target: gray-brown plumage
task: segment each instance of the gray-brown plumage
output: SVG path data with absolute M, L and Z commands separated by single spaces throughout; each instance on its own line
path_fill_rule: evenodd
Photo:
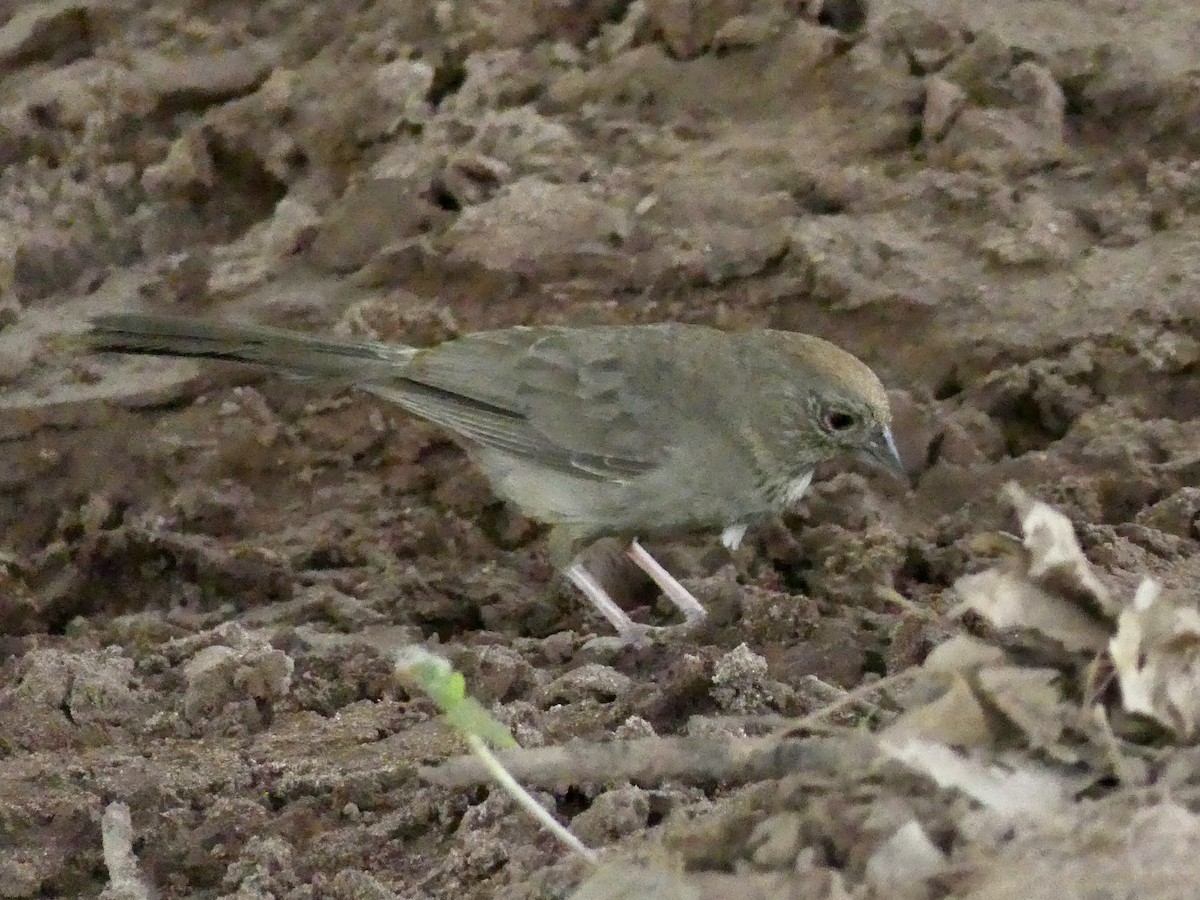
M 861 361 L 824 340 L 795 333 L 765 330 L 735 333 L 682 324 L 581 327 L 517 327 L 467 335 L 428 349 L 311 336 L 285 330 L 135 314 L 97 316 L 83 339 L 92 350 L 233 360 L 297 374 L 342 379 L 452 431 L 479 464 L 495 491 L 531 518 L 550 524 L 552 558 L 628 639 L 647 630 L 628 619 L 576 559 L 581 549 L 602 536 L 630 539 L 629 554 L 693 622 L 703 617 L 703 607 L 641 548 L 638 537 L 706 529 L 722 531 L 726 543 L 735 547 L 746 527 L 794 502 L 804 491 L 818 462 L 846 453 L 860 454 L 897 470 L 901 466 L 891 437 L 889 403 L 880 381 Z

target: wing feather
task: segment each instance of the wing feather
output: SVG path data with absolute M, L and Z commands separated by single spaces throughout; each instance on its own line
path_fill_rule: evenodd
M 469 442 L 507 453 L 557 471 L 593 480 L 621 481 L 644 474 L 656 467 L 655 463 L 645 460 L 573 450 L 556 444 L 532 426 L 526 414 L 437 387 L 403 378 L 400 384 L 367 386 L 371 393 L 398 404 L 412 413 L 453 431 Z

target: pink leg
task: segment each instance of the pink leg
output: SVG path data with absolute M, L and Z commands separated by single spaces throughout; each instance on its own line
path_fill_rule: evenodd
M 706 611 L 695 597 L 641 546 L 635 538 L 631 543 L 626 552 L 635 564 L 651 578 L 669 600 L 683 613 L 687 625 L 696 625 L 707 617 Z
M 634 622 L 612 599 L 604 588 L 582 564 L 577 561 L 568 566 L 566 574 L 570 580 L 615 628 L 623 640 L 634 644 L 644 639 L 649 629 L 645 626 Z

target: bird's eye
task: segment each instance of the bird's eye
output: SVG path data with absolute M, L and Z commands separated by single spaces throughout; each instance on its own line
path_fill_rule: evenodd
M 855 427 L 858 423 L 857 418 L 851 413 L 841 410 L 830 410 L 823 415 L 822 422 L 823 428 L 830 433 L 835 433 L 844 432 Z

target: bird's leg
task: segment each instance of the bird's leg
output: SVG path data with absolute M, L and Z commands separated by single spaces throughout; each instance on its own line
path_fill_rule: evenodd
M 707 617 L 706 610 L 687 589 L 676 579 L 634 538 L 625 552 L 638 567 L 650 577 L 663 593 L 684 615 L 686 625 L 696 625 Z
M 590 543 L 591 535 L 577 533 L 567 526 L 558 525 L 549 534 L 549 547 L 551 561 L 563 571 L 571 582 L 614 627 L 621 639 L 628 643 L 641 643 L 652 635 L 669 632 L 695 625 L 706 617 L 706 612 L 699 602 L 634 539 L 625 552 L 639 568 L 646 572 L 668 599 L 683 612 L 686 622 L 678 626 L 650 626 L 634 622 L 624 610 L 615 602 L 601 583 L 583 563 L 582 549 Z
M 565 573 L 569 579 L 585 596 L 613 625 L 622 639 L 630 643 L 637 643 L 644 639 L 650 630 L 647 626 L 634 622 L 612 598 L 596 578 L 576 559 L 566 568 Z
M 627 643 L 640 643 L 645 640 L 652 629 L 633 621 L 629 616 L 611 597 L 606 589 L 584 564 L 583 550 L 594 540 L 594 536 L 585 531 L 581 532 L 564 523 L 551 529 L 548 540 L 548 549 L 551 562 L 564 573 L 571 582 L 614 627 L 622 640 Z

